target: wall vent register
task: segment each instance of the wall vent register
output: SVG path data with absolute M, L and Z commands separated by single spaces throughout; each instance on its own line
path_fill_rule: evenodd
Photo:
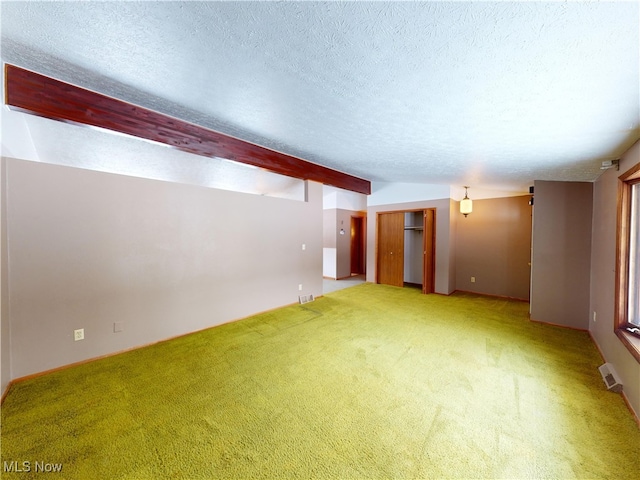
M 612 364 L 608 363 L 605 363 L 598 368 L 605 384 L 608 390 L 618 393 L 622 392 L 623 386 Z

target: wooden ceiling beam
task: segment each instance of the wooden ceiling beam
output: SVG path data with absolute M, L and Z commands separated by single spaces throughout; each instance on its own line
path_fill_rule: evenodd
M 371 186 L 369 181 L 248 142 L 101 94 L 12 65 L 5 64 L 5 102 L 11 108 L 55 120 L 97 127 L 157 142 L 194 154 L 212 158 L 217 157 L 251 165 L 284 175 L 305 180 L 310 180 L 367 195 L 371 193 Z

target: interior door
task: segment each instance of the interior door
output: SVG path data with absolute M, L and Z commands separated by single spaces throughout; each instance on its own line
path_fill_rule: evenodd
M 364 221 L 363 217 L 357 217 L 351 216 L 351 248 L 350 252 L 351 266 L 351 274 L 354 275 L 365 273 L 364 260 L 364 230 L 363 225 Z
M 378 241 L 377 258 L 377 283 L 403 287 L 404 281 L 404 212 L 393 212 L 391 213 L 379 213 L 377 221 L 378 228 L 377 237 Z
M 423 293 L 427 294 L 435 292 L 435 209 L 428 209 L 424 211 L 424 244 Z

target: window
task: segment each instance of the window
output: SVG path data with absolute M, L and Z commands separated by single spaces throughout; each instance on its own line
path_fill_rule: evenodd
M 640 291 L 639 262 L 640 258 L 639 231 L 638 223 L 640 214 L 640 184 L 635 183 L 631 185 L 630 211 L 629 246 L 629 283 L 627 321 L 635 326 L 640 326 L 640 312 L 639 308 L 640 302 Z
M 617 335 L 640 363 L 640 163 L 619 177 L 618 190 L 617 247 L 616 306 L 614 327 Z

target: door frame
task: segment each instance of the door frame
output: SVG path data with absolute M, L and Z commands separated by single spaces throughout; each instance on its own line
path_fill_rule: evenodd
M 422 291 L 424 294 L 435 293 L 435 287 L 436 239 L 436 208 L 424 208 L 423 239 L 423 282 Z
M 380 260 L 380 255 L 379 246 L 380 242 L 379 235 L 380 235 L 379 222 L 380 215 L 395 213 L 404 213 L 423 212 L 424 217 L 423 224 L 423 276 L 422 293 L 426 294 L 431 293 L 435 293 L 435 287 L 436 277 L 435 273 L 436 255 L 436 232 L 437 208 L 433 207 L 425 208 L 395 210 L 376 212 L 375 247 L 375 263 L 376 269 L 375 282 L 379 284 Z

